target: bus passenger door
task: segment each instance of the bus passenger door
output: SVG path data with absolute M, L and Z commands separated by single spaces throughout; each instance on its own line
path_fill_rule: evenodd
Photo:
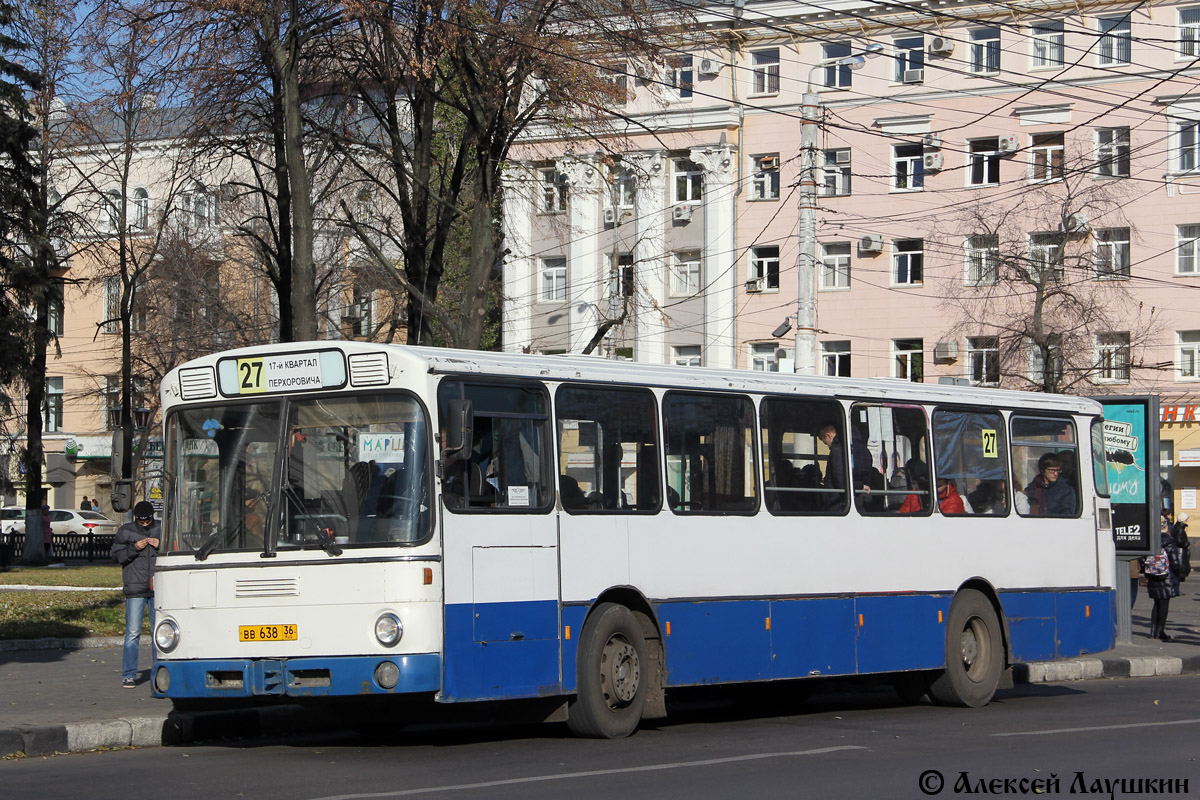
M 441 518 L 444 564 L 444 677 L 441 701 L 457 701 L 537 697 L 561 693 L 559 630 L 557 531 L 553 514 L 552 443 L 549 437 L 548 400 L 540 384 L 520 382 L 492 383 L 446 380 L 439 389 L 441 420 L 448 420 L 449 400 L 469 401 L 471 420 L 468 439 L 457 457 L 443 457 Z

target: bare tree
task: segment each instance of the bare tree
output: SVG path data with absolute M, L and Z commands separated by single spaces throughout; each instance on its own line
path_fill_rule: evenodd
M 980 201 L 967 209 L 959 219 L 960 242 L 965 239 L 965 271 L 953 270 L 944 285 L 950 301 L 958 310 L 958 321 L 949 333 L 974 341 L 978 345 L 969 356 L 973 380 L 1013 388 L 1058 393 L 1098 391 L 1095 384 L 1128 383 L 1141 364 L 1132 359 L 1152 337 L 1155 322 L 1130 291 L 1130 237 L 1136 235 L 1120 210 L 1125 199 L 1123 183 L 1094 180 L 1095 161 L 1079 154 L 1066 163 L 1060 157 L 1042 166 L 1047 180 L 1000 199 Z

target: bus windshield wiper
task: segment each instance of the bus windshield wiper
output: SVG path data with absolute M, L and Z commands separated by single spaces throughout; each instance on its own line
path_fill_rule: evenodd
M 335 542 L 332 530 L 328 528 L 322 528 L 318 523 L 313 522 L 319 544 L 324 551 L 331 556 L 339 556 L 344 552 Z M 302 500 L 298 495 L 294 487 L 290 484 L 285 484 L 282 488 L 282 495 L 299 511 L 307 515 L 307 510 Z
M 205 561 L 218 544 L 226 540 L 227 535 L 231 528 L 227 527 L 218 527 L 214 525 L 214 529 L 202 544 L 195 554 L 196 561 Z

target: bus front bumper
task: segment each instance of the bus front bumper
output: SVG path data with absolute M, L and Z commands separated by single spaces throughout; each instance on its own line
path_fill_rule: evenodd
M 441 688 L 442 660 L 438 654 L 413 654 L 390 657 L 370 656 L 313 657 L 281 659 L 232 659 L 183 661 L 155 660 L 152 671 L 152 692 L 155 697 L 176 698 L 220 698 L 229 699 L 265 696 L 301 697 L 382 695 L 435 692 Z

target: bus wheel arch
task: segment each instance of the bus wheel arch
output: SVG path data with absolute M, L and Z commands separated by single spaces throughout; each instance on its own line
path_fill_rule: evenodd
M 593 605 L 583 625 L 576 657 L 577 669 L 576 695 L 569 702 L 568 727 L 577 735 L 599 738 L 617 738 L 631 735 L 641 719 L 665 716 L 662 639 L 651 607 L 635 590 L 618 589 L 603 594 Z
M 987 704 L 1001 684 L 1007 662 L 1006 650 L 998 604 L 988 586 L 968 583 L 957 592 L 952 602 L 946 625 L 946 667 L 931 685 L 929 692 L 932 699 L 941 705 L 979 707 Z

